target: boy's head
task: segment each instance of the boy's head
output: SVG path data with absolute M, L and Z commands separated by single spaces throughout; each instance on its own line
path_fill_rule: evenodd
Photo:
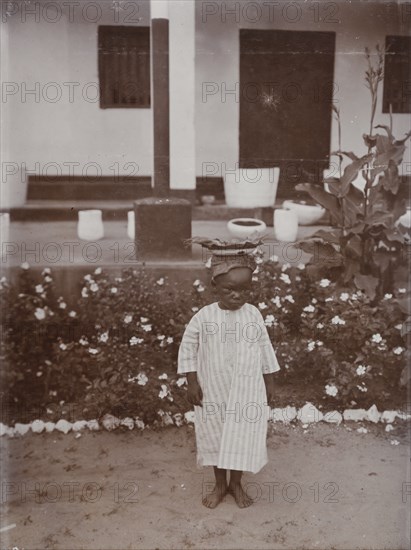
M 233 310 L 238 309 L 246 303 L 251 289 L 253 271 L 251 267 L 237 266 L 233 266 L 224 273 L 212 277 L 212 284 L 215 290 L 220 303 L 223 308 Z

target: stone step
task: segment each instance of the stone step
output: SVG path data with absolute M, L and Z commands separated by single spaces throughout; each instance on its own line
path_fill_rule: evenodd
M 11 221 L 27 222 L 34 221 L 46 222 L 51 221 L 77 221 L 79 210 L 96 209 L 102 210 L 103 221 L 127 221 L 127 211 L 133 210 L 133 200 L 127 200 L 117 201 L 95 200 L 67 201 L 55 200 L 28 200 L 25 205 L 8 209 L 2 209 L 1 212 L 10 212 Z M 273 214 L 274 208 L 281 208 L 283 200 L 277 200 L 274 207 L 260 208 L 230 208 L 224 203 L 217 203 L 205 206 L 192 206 L 192 221 L 200 220 L 209 221 L 228 221 L 233 218 L 248 217 L 261 219 L 269 226 L 273 226 Z M 321 225 L 329 225 L 329 218 L 327 214 L 317 223 Z

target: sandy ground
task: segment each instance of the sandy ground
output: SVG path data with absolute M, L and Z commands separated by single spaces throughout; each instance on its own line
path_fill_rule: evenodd
M 1 534 L 1 548 L 36 549 L 233 549 L 409 549 L 409 508 L 411 488 L 409 473 L 409 437 L 406 424 L 397 424 L 394 431 L 388 434 L 381 425 L 367 425 L 368 434 L 356 433 L 357 423 L 350 432 L 346 426 L 314 425 L 305 430 L 300 426 L 275 425 L 268 437 L 269 463 L 258 475 L 247 474 L 244 478 L 248 493 L 257 500 L 249 509 L 239 510 L 230 495 L 216 510 L 208 510 L 201 505 L 201 495 L 209 490 L 212 473 L 211 469 L 196 469 L 193 427 L 172 428 L 157 432 L 87 432 L 77 439 L 74 434 L 29 434 L 19 439 L 2 440 L 2 528 L 12 524 L 17 526 Z M 390 444 L 396 438 L 400 445 Z

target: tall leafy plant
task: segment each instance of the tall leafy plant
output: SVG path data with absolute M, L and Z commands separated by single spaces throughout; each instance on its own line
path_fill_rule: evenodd
M 338 126 L 338 150 L 332 154 L 339 158 L 339 177 L 323 179 L 329 190 L 315 184 L 305 183 L 296 186 L 297 190 L 305 191 L 316 201 L 328 210 L 333 224 L 332 228 L 319 230 L 312 237 L 296 242 L 298 247 L 312 255 L 307 268 L 313 277 L 324 276 L 324 271 L 344 285 L 354 283 L 357 288 L 364 291 L 373 299 L 393 290 L 396 284 L 404 283 L 408 279 L 407 244 L 397 225 L 398 219 L 406 210 L 406 194 L 401 186 L 408 185 L 401 180 L 399 172 L 405 149 L 405 143 L 410 136 L 410 131 L 402 140 L 397 140 L 392 133 L 392 116 L 389 125 L 374 125 L 379 86 L 383 78 L 383 52 L 377 45 L 376 52 L 376 62 L 372 60 L 369 50 L 365 50 L 367 65 L 365 76 L 366 86 L 370 89 L 371 103 L 370 128 L 368 133 L 362 136 L 368 151 L 363 155 L 358 157 L 354 152 L 342 150 L 340 112 L 335 106 L 334 113 Z M 362 190 L 353 184 L 361 173 L 365 184 Z M 346 158 L 350 162 L 342 169 L 343 162 Z M 385 133 L 372 133 L 379 128 Z

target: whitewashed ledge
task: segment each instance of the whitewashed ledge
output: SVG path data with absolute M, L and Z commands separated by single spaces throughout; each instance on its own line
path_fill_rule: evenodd
M 290 406 L 283 408 L 272 408 L 270 421 L 287 423 L 299 422 L 305 427 L 312 423 L 324 422 L 338 425 L 342 423 L 357 422 L 370 422 L 375 424 L 379 422 L 386 424 L 386 431 L 391 431 L 393 422 L 397 420 L 411 420 L 411 414 L 394 410 L 387 410 L 383 412 L 379 412 L 376 406 L 372 405 L 368 410 L 362 409 L 346 409 L 342 413 L 336 410 L 330 411 L 324 413 L 308 402 L 300 409 Z M 100 421 L 94 420 L 80 420 L 72 423 L 62 419 L 55 423 L 36 420 L 28 424 L 16 423 L 13 428 L 0 423 L 0 436 L 19 437 L 31 432 L 38 434 L 56 431 L 66 434 L 74 431 L 76 439 L 81 437 L 81 431 L 87 430 L 92 431 L 106 430 L 111 431 L 123 426 L 131 430 L 135 429 L 142 430 L 146 428 L 144 422 L 138 417 L 133 418 L 129 417 L 122 419 L 106 414 Z M 163 411 L 159 411 L 162 426 L 174 425 L 178 427 L 194 422 L 194 411 L 189 411 L 184 414 L 178 413 L 173 415 Z

